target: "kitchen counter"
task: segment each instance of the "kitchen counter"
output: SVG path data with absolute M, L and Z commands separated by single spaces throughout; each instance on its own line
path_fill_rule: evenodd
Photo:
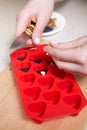
M 50 130 L 87 130 L 87 107 L 86 107 L 76 116 L 67 116 L 50 120 L 47 121 L 41 124 L 37 124 L 25 116 L 22 105 L 20 99 L 12 69 L 11 68 L 10 60 L 9 55 L 11 52 L 15 50 L 15 49 L 10 50 L 9 47 L 14 39 L 15 37 L 16 26 L 16 22 L 15 20 L 18 13 L 23 7 L 27 1 L 28 0 L 20 0 L 16 1 L 14 0 L 10 0 L 4 1 L 6 0 L 0 0 L 0 42 L 1 40 L 0 47 L 0 130 Z M 55 5 L 55 11 L 56 11 L 62 14 L 66 19 L 66 26 L 59 32 L 53 35 L 48 37 L 44 37 L 45 41 L 53 40 L 60 42 L 72 40 L 78 37 L 85 35 L 87 35 L 87 0 L 65 0 L 65 2 L 58 4 Z M 75 76 L 76 79 L 80 87 L 86 98 L 87 98 L 87 76 Z

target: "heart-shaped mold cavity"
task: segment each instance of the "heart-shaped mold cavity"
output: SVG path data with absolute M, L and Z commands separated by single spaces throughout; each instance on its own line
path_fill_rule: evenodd
M 24 82 L 28 83 L 30 85 L 34 82 L 35 78 L 35 74 L 29 74 L 25 75 L 22 75 L 20 78 L 21 81 Z
M 40 78 L 38 81 L 40 85 L 47 88 L 51 88 L 53 85 L 54 79 L 52 77 L 48 77 L 46 78 Z
M 42 55 L 38 54 L 39 55 L 34 55 L 29 58 L 29 62 L 30 61 L 34 62 L 38 64 L 41 63 L 43 58 Z
M 65 75 L 65 72 L 63 70 L 59 70 L 58 72 L 58 76 L 60 79 L 64 79 Z M 56 72 L 56 74 L 57 74 L 57 73 Z
M 34 68 L 35 71 L 42 76 L 45 76 L 46 75 L 48 70 L 47 67 L 48 66 L 41 65 L 43 66 L 38 66 Z
M 65 92 L 70 93 L 72 91 L 73 87 L 74 86 L 72 81 L 70 80 L 67 80 L 63 81 L 57 83 L 58 88 L 60 88 L 62 90 L 67 91 Z
M 25 95 L 30 97 L 35 100 L 39 97 L 40 92 L 40 88 L 38 87 L 33 87 L 31 88 L 26 88 L 24 91 L 24 93 Z
M 27 52 L 17 52 L 19 53 L 15 53 L 14 57 L 19 60 L 22 61 L 27 57 Z
M 78 95 L 71 95 L 73 96 L 68 96 L 64 97 L 64 102 L 71 106 L 75 109 L 79 109 L 81 105 L 81 97 Z
M 32 65 L 28 62 L 23 62 L 25 63 L 22 63 L 19 65 L 18 66 L 20 70 L 24 72 L 28 72 L 31 66 Z
M 53 66 L 57 66 L 56 65 L 53 60 L 52 57 L 46 54 L 44 57 L 44 61 L 45 61 L 47 65 Z
M 60 96 L 60 92 L 55 90 L 56 91 L 50 91 L 43 94 L 44 98 L 54 104 L 57 104 L 59 102 Z
M 52 74 L 53 75 L 61 79 L 64 79 L 65 75 L 65 72 L 64 71 L 57 68 L 57 66 L 51 67 L 53 66 L 49 66 L 49 70 Z
M 36 116 L 43 116 L 44 113 L 46 109 L 46 103 L 41 101 L 42 102 L 38 102 L 30 104 L 29 104 L 28 108 L 30 112 L 34 113 Z

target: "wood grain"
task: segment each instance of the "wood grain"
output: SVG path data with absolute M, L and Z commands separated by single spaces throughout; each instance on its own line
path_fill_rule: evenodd
M 0 78 L 0 130 L 34 130 L 68 130 L 86 130 L 87 124 L 87 107 L 86 107 L 80 112 L 78 116 L 68 116 L 60 118 L 53 119 L 45 122 L 41 124 L 37 124 L 29 119 L 30 118 L 27 118 L 23 110 L 23 109 L 20 98 L 18 91 L 16 82 L 14 76 L 13 71 L 11 67 L 11 64 L 9 64 L 5 70 L 1 73 Z M 85 96 L 87 97 L 87 77 L 84 77 L 76 76 L 76 78 Z

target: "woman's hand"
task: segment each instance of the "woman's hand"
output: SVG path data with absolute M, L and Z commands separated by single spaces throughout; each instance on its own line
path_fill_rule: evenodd
M 58 44 L 54 43 L 50 43 L 50 45 L 46 46 L 44 49 L 44 51 L 48 53 L 50 55 L 51 55 L 55 63 L 59 68 L 72 73 L 82 74 L 87 75 L 87 36 L 83 36 L 85 37 L 82 37 L 70 42 L 62 43 Z
M 19 14 L 17 18 L 17 28 L 16 35 L 17 37 L 23 33 L 26 29 L 27 27 L 31 22 L 32 21 L 36 23 L 36 25 L 32 35 L 32 39 L 30 41 L 30 38 L 27 42 L 27 44 L 32 45 L 32 43 L 37 44 L 41 43 L 40 42 L 40 39 L 43 31 L 45 27 L 49 21 L 50 18 L 53 10 L 54 5 L 54 1 L 56 0 L 32 0 L 27 3 L 27 4 Z

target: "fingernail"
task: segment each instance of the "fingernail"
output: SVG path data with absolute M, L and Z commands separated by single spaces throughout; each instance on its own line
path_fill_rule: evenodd
M 35 38 L 35 43 L 38 44 L 40 44 L 40 38 L 38 37 Z
M 57 42 L 53 41 L 51 41 L 52 43 L 56 45 L 57 44 L 59 44 Z

